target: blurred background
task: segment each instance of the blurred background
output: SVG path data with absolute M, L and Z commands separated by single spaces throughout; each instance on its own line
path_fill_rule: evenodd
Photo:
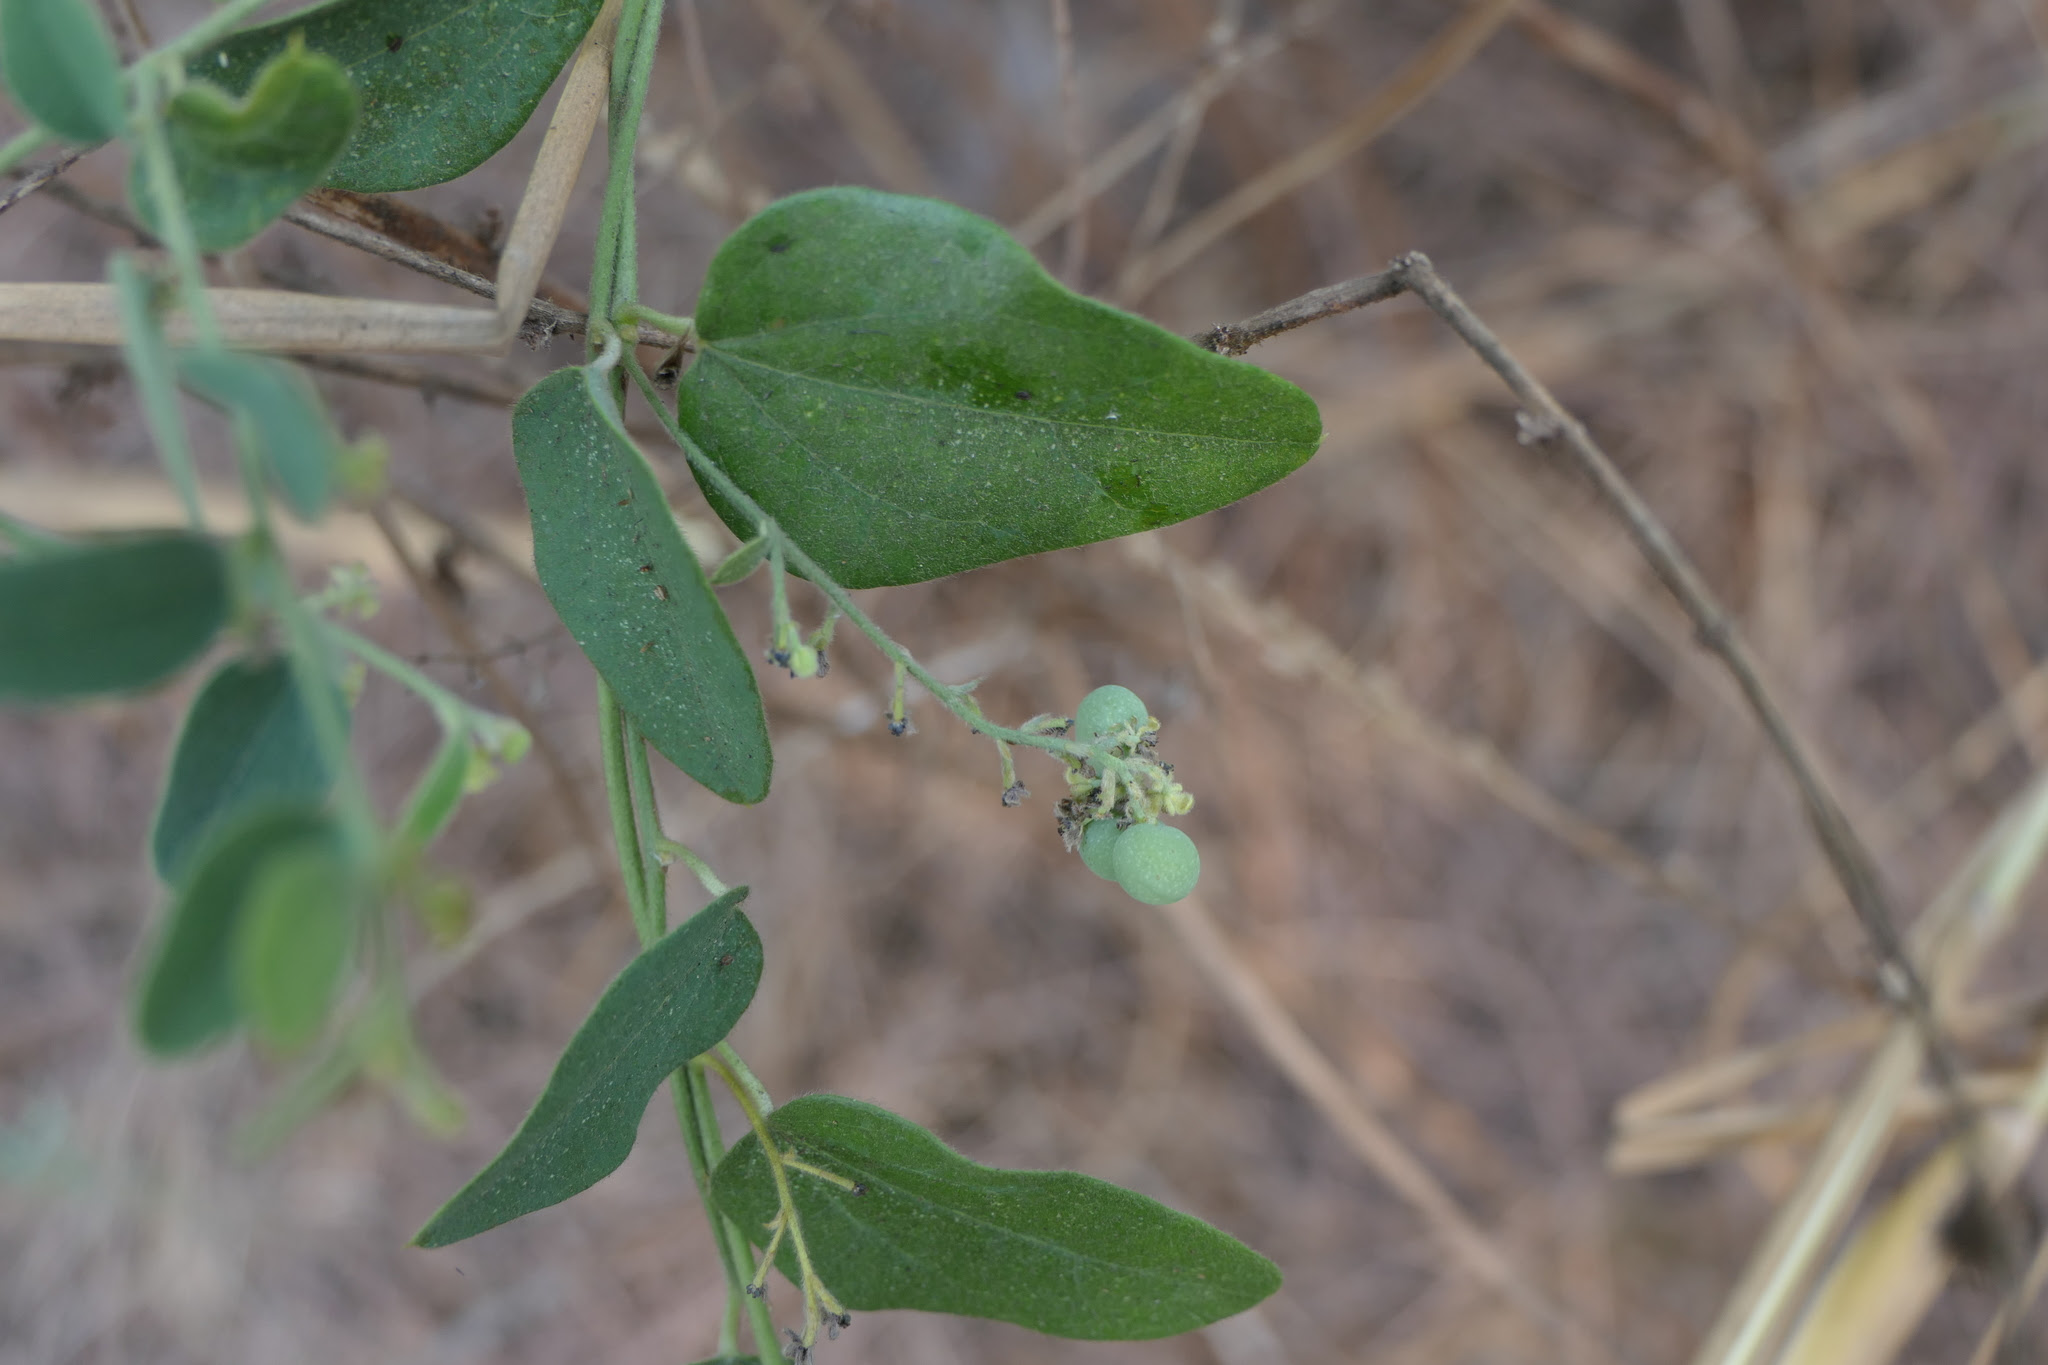
M 1279 1262 L 1287 1285 L 1251 1314 L 1163 1343 L 1064 1343 L 1005 1326 L 907 1313 L 861 1315 L 824 1362 L 1685 1361 L 1703 1338 L 1880 1032 L 1870 955 L 1753 720 L 1609 516 L 1552 451 L 1520 445 L 1506 392 L 1407 299 L 1316 323 L 1250 353 L 1318 400 L 1328 436 L 1311 465 L 1245 503 L 1166 531 L 861 597 L 896 638 L 1012 723 L 1115 680 L 1148 700 L 1195 809 L 1202 889 L 1174 915 L 1138 906 L 1059 848 L 1056 764 L 1020 755 L 1033 800 L 1005 810 L 993 753 L 928 703 L 907 739 L 886 733 L 888 668 L 846 631 L 823 681 L 761 673 L 778 754 L 773 795 L 740 809 L 661 772 L 669 829 L 751 896 L 768 972 L 734 1040 L 778 1098 L 824 1088 L 894 1107 L 983 1163 L 1086 1170 L 1210 1219 Z M 1613 454 L 1738 617 L 1911 917 L 1945 884 L 2048 751 L 2048 465 L 2039 454 L 2048 405 L 2048 10 L 2034 0 L 1580 0 L 1462 5 L 1424 0 L 676 0 L 640 144 L 643 297 L 684 314 L 721 236 L 776 195 L 841 182 L 942 196 L 1010 226 L 1065 281 L 1190 335 L 1423 249 Z M 464 810 L 433 856 L 475 890 L 476 930 L 453 952 L 417 945 L 422 1040 L 469 1113 L 453 1141 L 423 1133 L 383 1091 L 355 1088 L 259 1165 L 236 1161 L 233 1137 L 290 1073 L 242 1045 L 169 1069 L 144 1064 L 124 1022 L 134 951 L 162 900 L 143 847 L 169 745 L 196 678 L 136 701 L 0 718 L 0 1362 L 681 1362 L 710 1355 L 724 1291 L 665 1101 L 621 1171 L 572 1202 L 433 1254 L 405 1240 L 507 1137 L 634 937 L 590 837 L 603 821 L 590 673 L 532 581 L 505 406 L 582 344 L 560 338 L 495 361 L 352 357 L 317 374 L 345 429 L 389 440 L 393 498 L 296 540 L 309 587 L 335 562 L 365 563 L 386 603 L 367 631 L 481 703 L 522 713 L 542 744 Z M 127 378 L 110 353 L 13 347 L 0 356 L 0 506 L 59 528 L 174 520 Z M 2012 1100 L 2037 1064 L 2048 936 L 2026 894 L 1954 1019 L 1962 1061 L 1987 1104 Z M 92 281 L 121 247 L 122 153 L 105 149 L 5 214 L 0 277 Z M 446 287 L 285 223 L 218 266 L 217 280 L 338 294 L 458 301 Z M 382 800 L 396 800 L 431 747 L 433 720 L 411 696 L 373 680 L 358 709 L 356 748 Z M 544 118 L 478 172 L 403 200 L 489 242 L 516 207 Z M 1999 1304 L 2001 1276 L 1976 1272 L 1905 1321 L 1903 1360 L 1968 1360 Z M 565 298 L 585 283 L 601 176 L 592 156 L 549 272 Z M 1940 1134 L 1920 1093 L 1884 1147 L 1873 1199 L 1907 1181 Z M 180 0 L 107 7 L 129 55 L 204 12 Z M 646 443 L 707 555 L 731 545 L 674 462 Z M 724 591 L 743 641 L 767 644 L 765 582 Z M 206 472 L 232 490 L 224 429 L 195 409 Z M 672 914 L 701 902 L 679 876 Z

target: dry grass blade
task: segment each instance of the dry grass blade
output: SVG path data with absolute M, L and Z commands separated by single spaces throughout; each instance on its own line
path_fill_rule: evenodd
M 1179 99 L 1167 103 L 1125 133 L 1010 229 L 1014 237 L 1029 248 L 1041 244 L 1097 195 L 1131 171 L 1193 116 L 1190 111 L 1204 108 L 1250 70 L 1281 51 L 1287 44 L 1317 24 L 1335 7 L 1331 0 L 1304 0 L 1286 16 L 1255 37 L 1226 46 L 1213 63 L 1185 88 Z
M 1358 108 L 1314 142 L 1242 184 L 1123 267 L 1111 293 L 1126 305 L 1142 299 L 1154 286 L 1251 217 L 1348 159 L 1408 112 L 1471 59 L 1514 10 L 1519 0 L 1477 0 Z
M 1656 111 L 1710 155 L 1748 195 L 1778 249 L 1813 351 L 1842 385 L 1863 394 L 1896 442 L 1912 459 L 1930 495 L 1969 623 L 1985 658 L 2008 697 L 2021 687 L 2034 662 L 2005 590 L 1981 552 L 1982 537 L 1962 493 L 1955 454 L 1927 396 L 1865 334 L 1863 322 L 1852 309 L 1807 224 L 1776 184 L 1769 162 L 1736 120 L 1624 45 L 1538 3 L 1523 16 L 1532 34 L 1560 57 Z M 2048 755 L 2048 738 L 2025 726 L 2016 709 L 2013 718 L 2031 758 L 2038 762 Z
M 1922 1062 L 1921 1037 L 1908 1021 L 1894 1023 L 1792 1195 L 1783 1205 L 1694 1357 L 1695 1365 L 1753 1365 L 1782 1332 L 1804 1285 L 1865 1189 Z M 1912 950 L 1931 981 L 1937 1004 L 1946 1007 L 2011 921 L 2019 894 L 2048 848 L 2048 780 L 2037 779 L 2008 809 L 1914 927 Z
M 803 66 L 839 115 L 846 130 L 886 188 L 903 193 L 930 194 L 935 184 L 921 152 L 866 73 L 824 25 L 824 16 L 803 0 L 755 0 L 755 7 L 779 34 L 792 60 Z
M 1874 1212 L 1849 1242 L 1815 1294 L 1780 1359 L 1780 1365 L 1825 1365 L 1842 1360 L 1885 1365 L 1903 1349 L 1957 1265 L 1957 1239 L 1951 1232 L 1970 1183 L 1965 1151 L 1952 1139 L 1924 1161 L 1907 1186 Z M 2048 1111 L 2048 1051 L 2012 1097 L 2015 1107 L 1997 1115 L 1989 1195 L 2004 1197 L 2039 1140 Z
M 1618 1359 L 1612 1347 L 1596 1338 L 1522 1272 L 1488 1234 L 1477 1226 L 1419 1158 L 1373 1113 L 1265 986 L 1249 971 L 1198 898 L 1190 897 L 1157 909 L 1169 929 L 1284 1075 L 1314 1104 L 1356 1154 L 1377 1172 L 1424 1220 L 1458 1265 L 1536 1320 L 1606 1360 Z

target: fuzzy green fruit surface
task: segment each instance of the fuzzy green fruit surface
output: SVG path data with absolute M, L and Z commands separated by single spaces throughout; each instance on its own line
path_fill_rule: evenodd
M 1117 838 L 1113 850 L 1114 879 L 1135 899 L 1151 905 L 1165 905 L 1182 899 L 1196 887 L 1200 869 L 1199 853 L 1192 839 L 1180 830 L 1160 823 L 1133 825 Z
M 1080 856 L 1089 869 L 1104 880 L 1115 880 L 1114 851 L 1122 832 L 1114 819 L 1098 819 L 1091 821 L 1084 827 L 1079 848 Z
M 1075 715 L 1076 736 L 1084 741 L 1091 741 L 1101 735 L 1112 732 L 1127 722 L 1143 727 L 1148 718 L 1147 708 L 1140 698 L 1126 687 L 1107 685 L 1092 690 L 1082 701 Z

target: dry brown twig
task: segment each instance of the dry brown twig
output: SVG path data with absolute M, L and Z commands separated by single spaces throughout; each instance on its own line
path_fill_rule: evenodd
M 2002 692 L 2009 696 L 2022 685 L 2034 662 L 2004 589 L 1982 554 L 1981 542 L 1959 485 L 1956 456 L 1928 397 L 1877 347 L 1872 345 L 1811 230 L 1775 179 L 1768 159 L 1737 120 L 1706 97 L 1592 25 L 1558 12 L 1540 0 L 1528 0 L 1517 16 L 1528 35 L 1572 67 L 1607 84 L 1658 115 L 1708 156 L 1749 198 L 1777 255 L 1813 353 L 1846 390 L 1863 392 L 1879 420 L 1914 464 L 1927 489 L 1971 631 Z M 2013 715 L 2022 743 L 2036 762 L 2048 757 L 2048 739 Z
M 1526 369 L 1419 252 L 1398 258 L 1389 270 L 1294 301 L 1238 325 L 1215 328 L 1195 340 L 1218 351 L 1274 320 L 1297 318 L 1267 334 L 1369 301 L 1411 292 L 1442 319 L 1509 388 L 1523 408 L 1518 421 L 1521 442 L 1561 450 L 1589 480 L 1694 625 L 1698 642 L 1723 664 L 1798 792 L 1812 831 L 1843 889 L 1876 959 L 1878 987 L 1900 1020 L 1868 1071 L 1863 1087 L 1843 1110 L 1813 1169 L 1842 1173 L 1837 1186 L 1856 1181 L 1876 1155 L 1918 1066 L 1925 1060 L 1963 1156 L 1965 1200 L 1987 1216 L 1992 1233 L 2006 1243 L 1999 1260 L 2008 1267 L 2022 1264 L 2016 1230 L 1991 1198 L 1992 1148 L 1977 1106 L 1965 1089 L 1964 1072 L 1938 1020 L 1936 1000 L 1898 928 L 1898 919 L 1874 860 L 1839 806 L 1809 744 L 1795 730 L 1735 626 L 1677 543 L 1576 418 Z M 1821 1222 L 1790 1206 L 1783 1219 L 1813 1242 Z M 1750 1305 L 1730 1302 L 1728 1313 L 1760 1321 Z M 1767 1252 L 1758 1265 L 1782 1265 L 1782 1258 Z
M 0 197 L 0 213 L 4 213 L 23 199 L 43 188 L 60 176 L 84 156 L 91 148 L 81 148 L 66 152 L 49 162 L 20 174 L 18 182 L 4 197 Z
M 377 299 L 332 298 L 264 289 L 221 288 L 208 291 L 224 343 L 245 348 L 298 353 L 381 351 L 423 354 L 501 352 L 520 331 L 562 222 L 578 169 L 606 102 L 611 50 L 620 7 L 609 0 L 598 16 L 571 67 L 500 258 L 495 308 L 475 309 Z M 112 286 L 101 284 L 9 283 L 0 286 L 0 338 L 113 345 L 121 342 L 122 330 Z M 166 321 L 173 342 L 189 341 L 191 321 L 181 314 Z M 417 252 L 421 265 L 434 259 Z

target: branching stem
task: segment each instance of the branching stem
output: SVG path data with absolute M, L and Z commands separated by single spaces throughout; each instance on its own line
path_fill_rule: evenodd
M 868 616 L 845 589 L 774 523 L 773 519 L 683 432 L 655 385 L 635 356 L 622 356 L 622 364 L 694 472 L 771 538 L 771 552 L 804 576 L 901 671 L 920 682 L 933 697 L 977 733 L 997 741 L 1038 749 L 1063 758 L 1101 757 L 1091 745 L 1028 729 L 999 726 L 988 719 L 971 695 L 976 683 L 948 684 L 940 681 Z

